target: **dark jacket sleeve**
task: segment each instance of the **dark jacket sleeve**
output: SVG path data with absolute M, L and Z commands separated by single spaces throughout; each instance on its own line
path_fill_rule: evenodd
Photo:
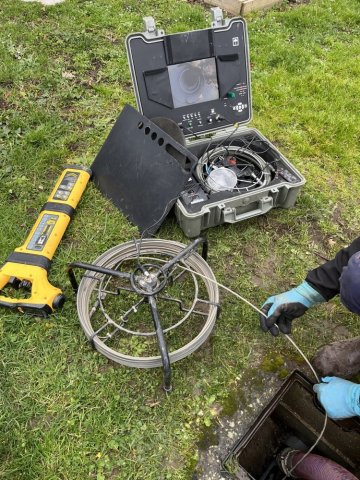
M 355 240 L 347 247 L 339 251 L 333 260 L 331 260 L 309 272 L 305 280 L 320 293 L 327 301 L 339 293 L 340 288 L 339 283 L 339 279 L 341 275 L 343 267 L 346 266 L 351 256 L 360 250 L 360 237 Z

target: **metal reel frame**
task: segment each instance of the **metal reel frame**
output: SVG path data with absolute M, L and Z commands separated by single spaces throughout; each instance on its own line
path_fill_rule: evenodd
M 152 368 L 163 366 L 163 387 L 166 392 L 171 391 L 171 369 L 170 364 L 191 354 L 205 342 L 214 327 L 216 319 L 220 312 L 218 287 L 213 273 L 206 261 L 208 248 L 206 239 L 200 237 L 187 246 L 174 241 L 155 239 L 144 239 L 131 241 L 112 248 L 96 259 L 94 264 L 74 262 L 69 265 L 68 274 L 73 288 L 77 295 L 77 308 L 80 322 L 87 338 L 98 351 L 117 363 L 136 368 Z M 109 347 L 105 342 L 120 332 L 144 337 L 156 336 L 159 355 L 142 357 L 123 354 Z M 205 319 L 201 331 L 190 341 L 176 350 L 169 352 L 165 337 L 166 333 L 184 324 L 191 314 L 202 315 Z M 188 272 L 194 284 L 194 299 L 190 307 L 185 308 L 181 299 L 167 296 L 163 290 Z M 137 296 L 136 302 L 115 321 L 106 310 L 105 300 L 110 295 L 116 296 L 127 292 Z M 147 305 L 150 313 L 154 331 L 144 332 L 134 330 L 127 326 L 133 312 L 141 305 Z M 158 308 L 158 301 L 171 302 L 178 305 L 179 310 L 186 313 L 179 321 L 167 328 L 163 328 L 162 321 Z M 105 323 L 95 330 L 90 320 L 96 311 L 101 311 L 105 318 Z M 138 262 L 132 271 L 121 271 L 122 264 L 128 260 Z M 208 299 L 199 298 L 198 276 L 202 279 Z M 119 279 L 124 285 L 113 291 L 108 287 L 111 279 Z M 79 285 L 77 281 L 74 272 L 75 267 L 86 270 Z M 195 307 L 201 303 L 206 304 L 207 312 L 205 313 Z M 95 303 L 91 304 L 91 297 L 97 291 Z M 195 251 L 202 245 L 201 255 Z M 167 256 L 166 260 L 156 256 Z M 104 334 L 111 327 L 111 333 Z M 178 269 L 181 273 L 173 274 Z

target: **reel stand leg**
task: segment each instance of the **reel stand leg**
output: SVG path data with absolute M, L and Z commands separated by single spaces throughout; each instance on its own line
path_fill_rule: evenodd
M 160 319 L 157 307 L 155 298 L 153 296 L 149 296 L 148 299 L 155 328 L 161 357 L 163 366 L 163 373 L 164 381 L 163 388 L 167 393 L 172 390 L 171 381 L 171 369 L 169 356 L 163 331 L 161 326 Z

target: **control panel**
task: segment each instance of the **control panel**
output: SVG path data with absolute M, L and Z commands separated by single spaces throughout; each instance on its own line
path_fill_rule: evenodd
M 247 85 L 243 85 L 237 84 L 226 96 L 221 103 L 217 105 L 217 110 L 211 106 L 206 112 L 203 108 L 182 114 L 181 119 L 178 118 L 178 125 L 185 130 L 197 132 L 198 133 L 205 130 L 211 129 L 215 129 L 221 125 L 223 127 L 229 123 L 229 117 L 231 117 L 232 123 L 238 122 L 242 122 L 243 117 L 248 115 L 250 107 L 248 97 L 248 89 Z

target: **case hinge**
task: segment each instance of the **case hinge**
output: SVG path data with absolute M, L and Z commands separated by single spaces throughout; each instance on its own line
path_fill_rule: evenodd
M 165 34 L 164 30 L 158 29 L 156 27 L 155 21 L 153 17 L 149 16 L 145 17 L 143 17 L 144 27 L 144 35 L 148 38 L 154 38 L 164 36 Z

